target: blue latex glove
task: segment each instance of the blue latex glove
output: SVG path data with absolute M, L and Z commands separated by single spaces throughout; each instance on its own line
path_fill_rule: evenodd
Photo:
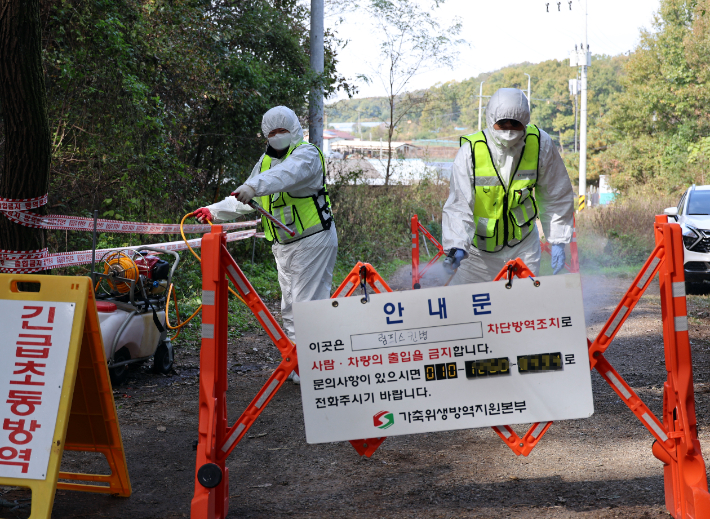
M 443 264 L 444 268 L 449 275 L 453 275 L 459 267 L 461 261 L 465 256 L 465 251 L 457 248 L 451 248 Z
M 565 244 L 551 244 L 551 264 L 553 271 L 553 275 L 560 273 L 565 267 Z

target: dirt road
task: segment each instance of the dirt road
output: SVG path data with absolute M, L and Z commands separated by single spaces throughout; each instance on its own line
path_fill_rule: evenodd
M 308 445 L 305 441 L 299 388 L 287 382 L 228 461 L 231 496 L 229 518 L 316 517 L 359 518 L 549 518 L 633 518 L 666 517 L 661 463 L 651 455 L 652 438 L 600 377 L 593 372 L 595 413 L 591 419 L 556 423 L 529 457 L 516 457 L 489 428 L 388 438 L 371 459 L 362 458 L 347 443 Z M 115 395 L 134 494 L 129 499 L 58 491 L 53 518 L 188 518 L 193 489 L 194 453 L 191 447 L 197 431 L 197 344 L 180 347 L 175 376 L 154 376 L 137 369 Z M 660 417 L 664 370 L 658 286 L 653 284 L 608 352 L 609 360 Z M 277 351 L 264 335 L 250 334 L 230 343 L 230 411 L 232 419 L 248 404 L 276 364 Z M 708 460 L 710 439 L 705 426 L 710 420 L 710 395 L 708 355 L 710 322 L 707 318 L 708 297 L 691 296 L 690 335 L 694 350 L 697 410 L 702 446 Z M 588 336 L 594 338 L 631 281 L 584 275 L 583 280 Z M 63 468 L 73 470 L 94 470 L 102 466 L 92 457 L 66 453 Z M 407 268 L 390 280 L 396 289 L 408 289 Z M 0 498 L 11 500 L 27 496 L 22 492 L 0 488 Z M 15 517 L 12 512 L 0 507 L 0 517 Z

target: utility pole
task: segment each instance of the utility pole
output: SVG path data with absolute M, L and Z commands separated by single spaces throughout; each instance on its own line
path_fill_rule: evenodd
M 324 0 L 311 0 L 310 51 L 310 65 L 312 70 L 319 76 L 323 74 L 324 70 Z M 312 88 L 309 105 L 309 142 L 321 148 L 323 145 L 323 88 L 319 80 L 318 84 Z
M 575 51 L 570 54 L 570 65 L 574 67 L 579 67 L 581 74 L 581 97 L 580 120 L 580 132 L 579 149 L 580 153 L 579 164 L 579 193 L 580 201 L 585 201 L 586 189 L 587 141 L 587 102 L 588 84 L 587 80 L 588 72 L 588 68 L 591 63 L 591 56 L 589 50 L 587 26 L 587 4 L 588 0 L 584 0 L 584 40 L 579 50 L 575 45 Z
M 479 89 L 479 103 L 478 124 L 478 129 L 479 133 L 481 131 L 482 123 L 482 100 L 483 98 L 482 93 L 482 89 L 484 81 L 481 81 Z
M 578 100 L 580 89 L 580 82 L 579 78 L 569 79 L 569 91 L 570 95 L 574 97 L 574 105 L 573 105 L 575 121 L 574 136 L 574 152 L 576 153 L 578 150 L 578 117 L 579 113 Z
M 574 145 L 574 150 L 575 154 L 579 149 L 578 144 L 578 119 L 579 111 L 578 100 L 578 96 L 579 95 L 575 94 L 574 99 L 575 122 L 575 132 L 574 136 L 575 140 Z
M 359 137 L 362 141 L 361 120 L 360 122 L 361 116 L 361 111 L 362 110 L 358 109 L 358 121 L 357 125 Z
M 528 99 L 529 111 L 531 111 L 531 78 L 529 74 L 525 73 L 524 73 L 528 78 L 527 97 Z
M 589 60 L 589 50 L 587 28 L 587 6 L 588 0 L 585 0 L 584 23 L 584 44 L 583 51 L 584 59 L 582 63 L 581 74 L 581 102 L 580 125 L 580 153 L 579 176 L 579 196 L 586 202 L 586 179 L 587 145 L 587 68 Z

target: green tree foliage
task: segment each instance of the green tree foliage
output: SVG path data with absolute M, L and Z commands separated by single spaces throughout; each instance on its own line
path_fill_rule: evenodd
M 622 81 L 623 91 L 618 97 L 610 115 L 610 124 L 616 144 L 601 157 L 601 167 L 611 173 L 613 185 L 624 192 L 640 184 L 650 184 L 663 191 L 670 192 L 687 187 L 690 182 L 704 182 L 704 167 L 708 160 L 703 157 L 707 146 L 702 139 L 710 134 L 710 119 L 707 111 L 710 100 L 710 16 L 708 0 L 663 0 L 654 18 L 653 31 L 642 31 L 640 43 L 626 65 L 626 74 Z
M 484 96 L 489 96 L 499 88 L 508 87 L 527 89 L 527 73 L 531 75 L 532 107 L 532 122 L 548 132 L 557 143 L 561 143 L 571 176 L 577 178 L 578 155 L 574 153 L 574 97 L 569 95 L 569 79 L 576 77 L 577 70 L 569 66 L 569 61 L 548 60 L 537 64 L 525 63 L 514 65 L 459 82 L 451 82 L 440 84 L 418 93 L 428 101 L 415 109 L 397 125 L 395 139 L 435 139 L 458 140 L 459 136 L 477 131 L 479 84 L 484 81 Z M 610 144 L 609 113 L 615 98 L 623 90 L 620 81 L 628 56 L 611 56 L 595 55 L 589 73 L 589 97 L 588 101 L 589 125 L 588 137 L 590 160 L 587 178 L 594 184 L 602 167 L 596 157 Z M 386 98 L 345 99 L 326 108 L 330 122 L 357 121 L 358 109 L 361 113 L 361 120 L 389 122 Z M 484 110 L 483 125 L 485 129 L 485 108 L 489 97 L 484 97 L 483 104 Z
M 263 112 L 280 103 L 304 114 L 309 90 L 318 79 L 309 71 L 308 11 L 296 0 L 53 0 L 42 1 L 43 51 L 52 144 L 52 160 L 49 213 L 87 214 L 96 207 L 103 217 L 134 220 L 173 221 L 185 212 L 227 195 L 230 185 L 218 185 L 220 169 L 233 185 L 245 179 L 265 145 L 259 129 Z M 330 33 L 326 37 L 326 92 L 352 87 L 335 72 L 337 40 Z

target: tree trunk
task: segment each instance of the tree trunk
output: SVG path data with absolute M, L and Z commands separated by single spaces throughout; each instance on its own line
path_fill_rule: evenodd
M 220 201 L 219 194 L 222 181 L 224 166 L 220 166 L 218 172 L 217 183 L 215 191 L 214 199 L 214 203 L 216 203 Z
M 393 129 L 395 97 L 392 93 L 390 96 L 390 122 L 388 130 L 388 157 L 386 169 L 385 186 L 389 186 L 389 182 L 391 174 L 392 146 L 392 142 L 394 127 Z
M 21 199 L 40 197 L 48 192 L 51 153 L 46 94 L 42 62 L 39 0 L 0 0 L 0 97 L 4 127 L 5 146 L 2 168 L 0 172 L 0 198 Z M 45 246 L 44 230 L 25 227 L 11 222 L 0 213 L 0 249 L 21 251 L 39 249 Z M 44 207 L 33 212 L 44 213 Z

